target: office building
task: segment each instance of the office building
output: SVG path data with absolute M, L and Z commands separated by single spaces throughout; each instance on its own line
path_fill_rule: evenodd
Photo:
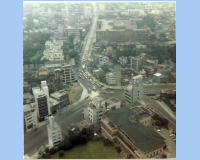
M 24 119 L 25 127 L 27 132 L 30 132 L 37 128 L 38 126 L 37 112 L 36 108 L 35 103 L 30 103 L 32 104 L 27 104 L 23 106 L 24 115 Z
M 40 121 L 45 120 L 45 117 L 51 114 L 49 100 L 49 92 L 48 88 L 47 83 L 46 81 L 41 81 L 41 89 L 40 87 L 36 87 L 32 88 L 32 90 L 35 100 L 36 107 L 37 113 L 38 118 Z
M 149 33 L 149 29 L 145 28 L 146 29 L 141 29 L 137 28 L 137 25 L 136 20 L 132 19 L 128 19 L 130 20 L 99 20 L 97 24 L 98 27 L 96 31 L 96 42 L 100 42 L 103 40 L 105 40 L 109 42 L 143 42 L 148 41 Z
M 66 84 L 73 83 L 77 81 L 75 77 L 75 74 L 72 69 L 71 65 L 66 65 L 61 68 L 62 72 L 62 82 Z
M 143 76 L 141 75 L 137 75 L 139 76 L 134 76 L 132 79 L 132 84 L 128 85 L 124 90 L 124 101 L 126 105 L 130 105 L 134 103 L 139 100 L 143 99 Z
M 76 38 L 77 36 L 80 40 L 82 37 L 83 32 L 82 34 L 83 30 L 82 28 L 74 28 L 70 26 L 69 25 L 66 29 L 67 38 L 68 37 L 71 35 L 75 35 Z
M 136 57 L 130 56 L 130 62 L 131 68 L 137 71 L 141 70 L 143 65 L 145 64 L 145 55 L 143 55 Z
M 103 136 L 111 141 L 122 149 L 122 155 L 124 155 L 124 158 L 141 159 L 154 159 L 159 158 L 157 159 L 163 158 L 163 154 L 164 148 L 166 145 L 165 139 L 156 132 L 153 129 L 142 124 L 140 121 L 141 118 L 127 107 L 123 107 L 116 110 L 111 110 L 105 113 L 104 114 L 101 119 L 101 131 Z
M 53 116 L 49 116 L 49 125 L 47 125 L 48 138 L 49 146 L 50 149 L 54 147 L 57 147 L 58 145 L 62 140 L 61 130 L 58 124 L 54 121 L 54 117 Z
M 114 72 L 108 72 L 110 73 L 106 73 L 106 83 L 109 85 L 116 85 L 116 81 L 115 74 Z

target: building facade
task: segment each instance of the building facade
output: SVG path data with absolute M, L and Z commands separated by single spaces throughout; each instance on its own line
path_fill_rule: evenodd
M 27 132 L 30 132 L 37 128 L 38 126 L 37 112 L 36 108 L 35 103 L 31 103 L 33 104 L 27 104 L 23 106 L 24 114 L 24 119 L 25 127 Z
M 145 64 L 145 56 L 135 57 L 130 56 L 130 62 L 131 68 L 137 71 L 141 70 L 143 65 Z
M 46 81 L 41 81 L 41 89 L 40 87 L 36 87 L 32 88 L 32 90 L 35 100 L 36 107 L 37 113 L 38 118 L 40 121 L 45 120 L 45 117 L 51 114 L 49 100 L 49 92 L 48 88 L 47 83 Z
M 134 103 L 139 100 L 143 99 L 143 76 L 141 75 L 137 75 L 139 76 L 134 76 L 132 79 L 132 84 L 128 85 L 124 90 L 124 101 L 126 105 L 130 105 Z
M 127 107 L 123 107 L 117 110 L 111 110 L 106 113 L 104 113 L 103 117 L 101 119 L 101 131 L 103 136 L 113 142 L 122 149 L 122 152 L 124 156 L 124 158 L 143 159 L 148 159 L 152 158 L 154 159 L 159 158 L 157 159 L 163 158 L 163 154 L 164 148 L 166 144 L 165 139 L 153 130 L 152 128 L 144 126 L 139 120 L 140 118 L 133 112 Z
M 117 86 L 121 86 L 121 78 L 122 80 L 121 73 L 121 67 L 117 65 L 115 67 L 114 65 L 115 75 L 115 82 Z
M 50 116 L 49 119 L 49 125 L 47 125 L 48 138 L 49 146 L 50 149 L 54 147 L 57 147 L 58 145 L 62 140 L 61 130 L 58 124 L 54 121 L 54 117 L 52 116 Z
M 82 37 L 82 30 L 84 29 L 80 28 L 73 28 L 69 26 L 68 27 L 67 29 L 66 27 L 66 33 L 68 37 L 71 35 L 75 35 L 76 38 L 77 36 L 80 40 Z
M 63 48 L 62 50 L 61 48 L 63 45 L 63 41 L 56 41 L 54 38 L 53 42 L 49 41 L 46 42 L 45 45 L 46 48 L 43 53 L 44 56 L 40 59 L 43 60 L 45 58 L 50 61 L 60 61 L 64 60 Z
M 115 85 L 116 84 L 116 80 L 115 73 L 111 72 L 107 73 L 106 74 L 106 83 L 109 85 Z
M 62 82 L 66 84 L 73 83 L 77 81 L 75 77 L 75 73 L 74 73 L 72 68 L 71 65 L 66 65 L 61 68 L 62 72 Z

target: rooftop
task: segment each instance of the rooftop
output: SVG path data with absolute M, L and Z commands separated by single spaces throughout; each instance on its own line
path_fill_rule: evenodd
M 127 107 L 123 107 L 116 110 L 111 110 L 104 114 L 110 119 L 110 120 L 127 134 L 131 139 L 135 141 L 136 145 L 144 152 L 147 152 L 164 144 L 166 143 L 164 141 L 165 139 L 149 127 L 144 126 L 143 124 L 138 121 L 141 118 Z M 136 123 L 132 123 L 129 121 L 129 117 L 133 114 L 136 119 L 137 119 Z
M 50 94 L 50 96 L 56 99 L 58 99 L 62 96 L 68 93 L 66 92 L 68 91 L 62 91 L 64 92 L 58 91 L 55 92 Z
M 109 105 L 119 102 L 121 102 L 119 100 L 113 97 L 110 98 L 106 101 L 110 104 Z
M 153 75 L 157 76 L 162 76 L 162 74 L 160 73 L 157 73 Z

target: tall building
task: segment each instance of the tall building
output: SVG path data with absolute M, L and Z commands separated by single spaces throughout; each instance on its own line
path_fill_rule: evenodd
M 62 82 L 64 82 L 66 84 L 73 83 L 77 81 L 75 77 L 75 73 L 73 71 L 71 67 L 71 65 L 66 65 L 61 68 L 63 69 L 61 69 L 63 74 L 62 75 Z
M 115 67 L 114 65 L 115 75 L 115 81 L 117 86 L 121 86 L 121 67 L 117 65 Z
M 47 83 L 46 81 L 41 81 L 41 89 L 40 87 L 36 87 L 32 88 L 32 90 L 35 100 L 36 107 L 37 113 L 38 118 L 40 121 L 45 120 L 45 117 L 51 114 L 49 100 L 49 92 L 48 88 Z
M 166 145 L 165 139 L 151 128 L 144 125 L 141 121 L 141 116 L 139 116 L 127 107 L 123 107 L 116 110 L 111 110 L 105 113 L 104 114 L 101 119 L 101 127 L 102 135 L 106 138 L 118 145 L 122 149 L 122 153 L 125 157 L 123 158 L 142 159 L 157 159 L 164 158 L 163 154 L 164 150 L 164 148 Z
M 134 76 L 132 79 L 132 84 L 128 85 L 124 90 L 124 101 L 126 105 L 130 105 L 139 100 L 143 99 L 143 76 L 141 75 L 137 75 L 139 76 Z
M 145 64 L 145 55 L 140 55 L 142 56 L 134 57 L 130 56 L 130 58 L 131 68 L 137 71 L 141 70 L 143 65 Z
M 49 119 L 49 125 L 47 125 L 48 137 L 49 144 L 49 148 L 57 147 L 60 142 L 62 141 L 61 130 L 58 124 L 54 121 L 54 117 L 52 116 L 50 116 Z
M 63 20 L 66 20 L 64 19 L 69 18 L 69 13 L 68 6 L 67 6 L 63 9 L 61 9 L 61 15 Z

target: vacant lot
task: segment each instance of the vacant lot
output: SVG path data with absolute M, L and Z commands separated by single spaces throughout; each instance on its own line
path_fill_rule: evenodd
M 104 146 L 102 141 L 98 141 L 94 142 L 92 141 L 88 141 L 87 144 L 80 146 L 78 146 L 70 150 L 64 152 L 64 156 L 61 158 L 59 157 L 58 152 L 53 155 L 52 155 L 51 159 L 121 159 L 121 157 L 119 153 L 115 150 L 114 146 L 108 146 L 110 147 Z
M 69 86 L 67 89 L 69 93 L 69 98 L 72 103 L 74 103 L 80 99 L 82 94 L 83 89 L 82 88 L 80 85 L 75 83 L 73 86 Z

